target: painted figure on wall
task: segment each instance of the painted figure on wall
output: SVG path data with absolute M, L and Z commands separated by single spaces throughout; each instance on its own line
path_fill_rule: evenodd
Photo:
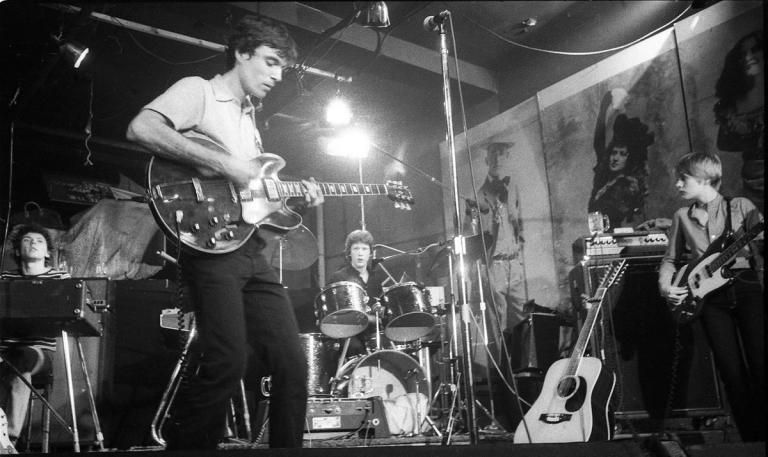
M 523 307 L 526 301 L 525 278 L 522 256 L 523 239 L 518 192 L 509 175 L 510 157 L 514 142 L 494 142 L 487 145 L 485 162 L 488 167 L 488 174 L 478 192 L 479 205 L 471 200 L 467 200 L 467 213 L 472 226 L 472 234 L 480 234 L 480 228 L 491 243 L 487 245 L 488 253 L 490 282 L 501 324 L 503 329 L 510 329 L 525 318 Z
M 628 96 L 627 91 L 621 88 L 615 88 L 603 96 L 595 129 L 593 146 L 597 157 L 597 163 L 594 169 L 593 187 L 588 204 L 588 212 L 598 211 L 608 216 L 612 227 L 633 226 L 644 220 L 644 205 L 647 192 L 646 180 L 648 175 L 647 162 L 647 149 L 654 141 L 653 133 L 648 132 L 648 127 L 637 118 L 628 118 L 625 109 Z
M 718 100 L 714 106 L 715 119 L 719 127 L 717 139 L 717 148 L 722 151 L 733 152 L 741 152 L 743 161 L 741 173 L 744 195 L 752 201 L 762 213 L 764 208 L 764 67 L 762 30 L 756 30 L 742 37 L 726 55 L 723 68 L 715 86 L 715 94 Z

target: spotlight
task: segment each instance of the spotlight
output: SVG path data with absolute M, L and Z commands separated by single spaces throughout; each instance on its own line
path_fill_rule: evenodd
M 51 37 L 59 46 L 59 52 L 71 61 L 75 69 L 78 69 L 82 64 L 86 58 L 89 52 L 89 48 L 82 45 L 74 41 L 68 40 L 63 40 L 61 30 L 58 35 L 51 35 Z
M 349 105 L 338 95 L 332 99 L 326 108 L 326 120 L 329 125 L 334 126 L 342 126 L 347 125 L 351 122 L 353 115 Z
M 370 148 L 370 138 L 364 131 L 358 128 L 351 128 L 339 132 L 336 136 L 325 139 L 326 143 L 325 147 L 327 154 L 334 156 L 348 157 L 353 158 L 361 158 L 367 156 Z
M 369 2 L 365 9 L 365 15 L 362 24 L 364 27 L 375 28 L 385 28 L 390 26 L 390 23 L 387 4 L 383 1 L 375 1 Z
M 89 52 L 89 48 L 77 44 L 72 42 L 66 42 L 61 45 L 60 49 L 63 54 L 73 62 L 73 66 L 75 69 L 79 68 L 87 56 Z

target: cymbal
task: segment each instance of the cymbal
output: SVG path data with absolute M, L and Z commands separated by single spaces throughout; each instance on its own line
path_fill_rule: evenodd
M 265 228 L 260 228 L 258 234 L 267 242 L 263 252 L 267 259 L 273 267 L 291 271 L 298 271 L 303 270 L 309 267 L 318 259 L 319 253 L 316 238 L 306 226 L 301 225 L 297 228 L 287 232 L 279 232 Z M 281 263 L 281 245 L 282 247 L 282 266 Z

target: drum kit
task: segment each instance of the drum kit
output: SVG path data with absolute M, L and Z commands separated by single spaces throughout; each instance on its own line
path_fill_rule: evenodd
M 385 400 L 393 400 L 400 396 L 413 393 L 431 398 L 432 386 L 429 352 L 440 341 L 444 304 L 431 299 L 430 291 L 412 282 L 397 283 L 383 289 L 382 295 L 371 300 L 361 286 L 354 282 L 342 281 L 329 284 L 316 295 L 314 306 L 320 333 L 300 334 L 309 366 L 308 388 L 310 397 L 364 398 L 378 396 Z M 365 354 L 346 356 L 350 338 L 359 338 L 364 335 Z M 375 332 L 366 331 L 371 325 L 375 327 Z
M 441 435 L 428 413 L 439 396 L 441 400 L 439 407 L 443 412 L 450 410 L 448 426 L 451 430 L 457 391 L 456 382 L 458 341 L 452 337 L 458 330 L 456 312 L 446 305 L 444 287 L 425 287 L 415 282 L 397 281 L 387 272 L 391 281 L 378 297 L 369 297 L 365 289 L 357 282 L 341 281 L 328 284 L 315 296 L 313 306 L 318 332 L 299 334 L 308 365 L 307 387 L 310 401 L 380 397 L 386 407 L 388 401 L 423 395 L 427 405 L 427 417 L 414 429 L 416 434 L 431 428 Z M 307 268 L 317 260 L 318 252 L 315 238 L 305 226 L 291 232 L 273 235 L 269 232 L 259 232 L 266 242 L 264 253 L 282 277 L 282 270 L 299 270 Z M 430 275 L 448 268 L 444 246 L 435 244 L 419 251 L 421 261 Z M 262 379 L 262 395 L 269 397 L 270 376 Z M 347 353 L 352 340 L 360 342 L 354 350 Z M 400 255 L 386 257 L 394 264 Z M 410 253 L 401 252 L 404 260 Z

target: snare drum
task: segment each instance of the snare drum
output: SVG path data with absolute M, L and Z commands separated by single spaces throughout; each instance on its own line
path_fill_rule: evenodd
M 407 282 L 393 285 L 384 289 L 381 301 L 384 308 L 383 320 L 385 324 L 385 334 L 389 339 L 399 342 L 412 341 L 428 335 L 432 330 L 435 324 L 434 316 L 430 312 L 430 307 L 421 289 L 413 282 Z
M 321 333 L 307 333 L 305 334 L 299 334 L 301 344 L 308 363 L 308 376 L 307 381 L 308 393 L 309 397 L 326 396 L 330 395 L 330 381 L 337 368 L 337 363 L 341 350 L 339 342 L 331 339 Z
M 365 290 L 357 283 L 348 281 L 334 282 L 323 289 L 315 298 L 315 312 L 321 332 L 326 335 L 333 338 L 348 338 L 359 334 L 368 326 L 369 320 L 368 316 L 371 312 Z

